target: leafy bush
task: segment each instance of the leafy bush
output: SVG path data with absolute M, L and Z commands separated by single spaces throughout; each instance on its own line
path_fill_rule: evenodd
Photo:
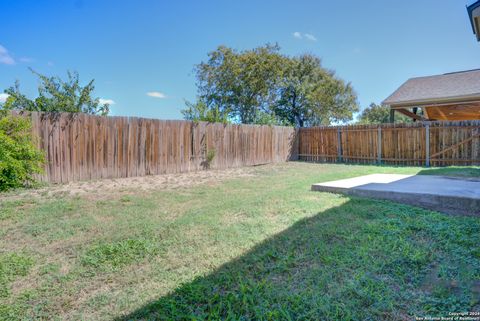
M 216 155 L 216 151 L 215 149 L 211 149 L 210 151 L 209 149 L 206 155 L 205 160 L 200 164 L 204 167 L 203 168 L 207 170 L 211 168 L 211 165 Z
M 10 115 L 0 109 L 0 191 L 4 191 L 13 188 L 30 185 L 34 182 L 34 174 L 41 172 L 44 159 L 43 154 L 34 146 L 30 130 L 32 125 L 29 120 L 23 117 Z
M 213 149 L 207 152 L 206 160 L 209 165 L 211 164 L 216 155 L 216 151 L 217 150 Z

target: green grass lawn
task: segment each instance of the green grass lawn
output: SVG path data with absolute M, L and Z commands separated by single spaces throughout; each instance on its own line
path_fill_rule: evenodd
M 310 184 L 372 173 L 413 173 L 462 176 L 480 176 L 480 168 L 423 169 L 419 168 L 289 163 L 256 167 L 250 170 L 254 175 L 191 187 L 150 191 L 120 190 L 111 197 L 102 198 L 102 190 L 80 196 L 28 197 L 28 193 L 0 195 L 0 319 L 73 319 L 218 320 L 411 320 L 415 316 L 441 316 L 451 312 L 480 311 L 480 218 L 450 216 L 392 202 L 364 199 L 310 191 Z

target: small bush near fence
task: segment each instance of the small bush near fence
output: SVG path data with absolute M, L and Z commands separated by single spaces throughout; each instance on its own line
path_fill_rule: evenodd
M 34 146 L 31 131 L 31 124 L 30 120 L 22 117 L 17 117 L 3 113 L 2 114 L 0 109 L 0 191 L 4 191 L 13 188 L 30 185 L 34 182 L 34 174 L 41 173 L 44 160 L 43 154 Z

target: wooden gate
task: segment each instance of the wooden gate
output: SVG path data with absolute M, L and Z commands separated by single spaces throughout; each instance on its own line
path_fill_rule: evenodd
M 480 124 L 473 122 L 460 124 L 458 123 L 451 124 L 447 123 L 444 124 L 440 123 L 436 126 L 430 126 L 429 145 L 430 143 L 430 162 L 434 165 L 476 165 L 480 164 Z

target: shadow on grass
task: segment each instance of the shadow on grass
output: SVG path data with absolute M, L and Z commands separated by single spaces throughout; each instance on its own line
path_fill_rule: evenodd
M 257 245 L 244 255 L 223 265 L 208 275 L 198 277 L 191 282 L 181 285 L 171 293 L 156 300 L 117 320 L 289 320 L 411 320 L 413 315 L 439 315 L 443 312 L 454 311 L 470 311 L 479 304 L 473 287 L 480 273 L 480 254 L 472 251 L 477 248 L 476 231 L 480 228 L 479 219 L 447 217 L 441 214 L 389 202 L 352 198 L 344 204 L 300 221 L 289 228 Z

